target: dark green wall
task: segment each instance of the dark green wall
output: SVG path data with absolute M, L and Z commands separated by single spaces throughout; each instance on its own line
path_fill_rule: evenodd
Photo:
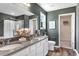
M 76 12 L 76 7 L 69 7 L 71 8 L 59 9 L 61 10 L 52 11 L 47 13 L 47 28 L 49 39 L 50 40 L 56 41 L 56 45 L 57 45 L 59 44 L 58 33 L 59 35 L 58 30 L 59 30 L 58 27 L 58 18 L 59 14 L 63 14 L 68 13 Z M 54 21 L 52 20 L 56 21 L 56 29 L 52 30 L 49 29 L 49 21 Z
M 19 15 L 21 16 L 16 16 L 16 19 L 24 20 L 24 15 Z
M 35 3 L 31 3 L 31 7 L 28 9 L 36 15 L 40 15 L 40 11 L 43 12 L 46 16 L 46 11 L 42 9 L 39 5 Z
M 28 17 L 30 18 L 29 19 L 37 18 L 39 16 L 33 15 Z
M 3 25 L 3 20 L 0 20 L 0 36 L 3 36 L 3 27 L 4 23 Z

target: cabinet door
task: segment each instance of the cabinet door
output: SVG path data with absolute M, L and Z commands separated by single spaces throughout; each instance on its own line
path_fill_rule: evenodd
M 12 56 L 27 56 L 31 54 L 29 54 L 30 52 L 30 47 L 28 47 L 24 49 L 11 55 Z
M 36 51 L 37 52 L 37 56 L 43 56 L 43 46 L 40 45 L 39 49 L 38 47 Z
M 36 44 L 36 56 L 42 56 L 43 54 L 43 47 L 41 46 L 41 42 L 40 42 Z
M 42 42 L 41 44 L 42 40 L 40 43 L 41 43 L 40 47 L 39 51 L 40 50 L 39 52 L 40 56 L 43 56 L 43 50 L 44 48 Z
M 31 56 L 35 56 L 36 54 L 36 44 L 35 44 L 31 46 L 30 53 L 29 55 Z
M 48 52 L 48 38 L 46 38 L 43 43 L 44 51 L 44 57 Z

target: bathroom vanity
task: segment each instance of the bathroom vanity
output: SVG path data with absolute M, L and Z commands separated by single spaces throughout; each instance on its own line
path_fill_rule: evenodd
M 48 52 L 48 36 L 38 36 L 40 37 L 36 37 L 34 38 L 30 41 L 18 43 L 12 45 L 8 45 L 6 49 L 6 46 L 4 46 L 4 48 L 3 47 L 0 48 L 3 48 L 2 50 L 0 49 L 0 55 L 5 56 L 46 56 Z M 13 47 L 14 47 L 14 48 L 13 49 Z M 8 49 L 7 50 L 7 48 L 8 48 Z

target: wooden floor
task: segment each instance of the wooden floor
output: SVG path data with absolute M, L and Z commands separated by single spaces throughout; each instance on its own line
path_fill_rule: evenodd
M 76 52 L 71 49 L 64 48 L 60 47 L 62 48 L 55 48 L 55 50 L 53 51 L 49 51 L 47 55 L 48 56 L 76 56 Z

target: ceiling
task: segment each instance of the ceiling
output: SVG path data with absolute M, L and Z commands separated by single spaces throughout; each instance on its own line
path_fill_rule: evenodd
M 3 13 L 15 16 L 24 15 L 28 15 L 29 16 L 34 14 L 32 13 L 29 11 L 28 10 L 28 6 L 24 5 L 26 4 L 18 3 L 0 3 L 0 12 Z
M 3 13 L 15 16 L 24 15 L 29 15 L 27 16 L 35 15 L 33 13 L 29 11 L 29 7 L 25 4 L 19 3 L 0 3 L 0 12 Z M 56 10 L 65 8 L 72 7 L 77 5 L 77 3 L 38 3 L 38 5 L 42 7 L 44 10 L 48 12 Z
M 44 9 L 44 10 L 48 12 L 61 9 L 65 8 L 72 7 L 77 5 L 77 3 L 38 3 L 38 5 Z

